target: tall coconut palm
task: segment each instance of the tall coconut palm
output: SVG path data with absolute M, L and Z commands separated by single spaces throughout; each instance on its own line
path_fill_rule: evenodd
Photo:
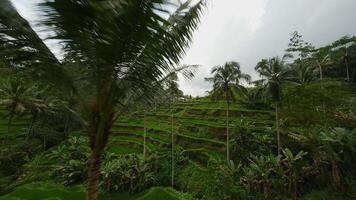
M 88 179 L 87 199 L 97 199 L 101 158 L 109 137 L 114 120 L 121 116 L 122 110 L 126 109 L 126 104 L 143 95 L 148 99 L 152 97 L 151 91 L 155 89 L 160 79 L 170 72 L 179 61 L 191 39 L 192 33 L 197 26 L 202 9 L 206 3 L 202 0 L 195 3 L 188 1 L 181 3 L 171 0 L 155 0 L 151 1 L 143 0 L 124 0 L 120 1 L 110 0 L 97 1 L 89 0 L 74 1 L 68 0 L 47 1 L 39 6 L 39 10 L 44 12 L 40 23 L 43 30 L 49 31 L 54 38 L 61 41 L 65 55 L 71 57 L 71 69 L 69 74 L 68 66 L 55 60 L 38 58 L 39 62 L 43 60 L 46 65 L 36 61 L 31 67 L 24 66 L 24 70 L 32 72 L 40 77 L 47 75 L 48 80 L 59 86 L 66 86 L 68 92 L 72 91 L 80 105 L 80 109 L 83 125 L 87 128 L 90 141 L 91 150 Z M 2 26 L 11 26 L 11 31 L 21 33 L 23 26 L 14 26 L 13 21 L 0 14 Z M 21 43 L 21 39 L 26 41 L 28 45 L 42 40 L 19 37 L 13 37 L 11 43 Z M 48 50 L 32 45 L 36 52 Z M 29 63 L 34 58 L 26 57 L 21 60 Z M 8 34 L 2 28 L 0 34 Z M 61 79 L 61 83 L 53 81 Z M 3 41 L 9 38 L 2 37 Z M 56 76 L 52 73 L 56 70 Z
M 245 90 L 242 84 L 242 81 L 250 82 L 251 78 L 250 75 L 246 74 L 241 71 L 239 63 L 234 61 L 230 62 L 226 62 L 224 65 L 219 65 L 214 67 L 210 73 L 214 76 L 206 79 L 206 80 L 213 83 L 213 89 L 211 93 L 213 100 L 215 100 L 223 96 L 225 98 L 226 104 L 226 156 L 228 163 L 230 160 L 230 156 L 229 121 L 229 113 L 230 105 L 231 101 L 235 99 L 237 93 Z
M 345 64 L 346 72 L 346 81 L 349 82 L 350 82 L 349 63 L 350 59 L 349 50 L 350 47 L 356 44 L 356 42 L 355 38 L 351 38 L 347 36 L 345 36 L 336 41 L 331 45 L 331 51 L 338 51 L 341 55 L 342 62 Z
M 166 85 L 168 92 L 168 93 L 170 100 L 170 116 L 171 136 L 171 187 L 174 187 L 174 182 L 175 174 L 174 176 L 175 170 L 175 143 L 174 124 L 174 104 L 176 100 L 177 99 L 181 96 L 183 96 L 183 92 L 179 89 L 177 81 L 178 81 L 178 77 L 176 73 L 172 73 L 168 78 L 166 81 Z
M 7 123 L 8 134 L 10 133 L 10 129 L 13 118 L 17 115 L 19 116 L 24 115 L 27 111 L 31 110 L 35 107 L 39 109 L 43 105 L 42 100 L 37 98 L 38 89 L 34 86 L 25 86 L 24 82 L 17 78 L 13 78 L 8 80 L 0 86 L 0 97 L 1 95 L 0 105 L 4 106 L 8 111 L 7 118 L 8 116 L 8 125 Z
M 327 45 L 326 47 L 320 48 L 318 49 L 314 52 L 312 57 L 314 58 L 316 63 L 319 70 L 319 77 L 321 81 L 323 78 L 323 68 L 324 68 L 332 63 L 329 54 L 330 49 Z
M 277 141 L 278 155 L 280 155 L 281 150 L 280 137 L 278 109 L 279 105 L 282 101 L 283 97 L 283 93 L 282 88 L 283 84 L 287 82 L 291 82 L 292 80 L 290 76 L 290 70 L 287 69 L 285 60 L 289 57 L 284 56 L 282 59 L 278 57 L 274 57 L 270 59 L 263 59 L 256 65 L 255 70 L 259 73 L 262 78 L 261 80 L 265 85 L 267 94 L 271 97 L 271 99 L 275 104 L 276 131 L 277 135 Z
M 304 86 L 309 84 L 314 78 L 313 70 L 312 66 L 306 63 L 299 63 L 298 65 L 297 63 L 296 69 L 295 69 L 297 81 L 300 85 Z

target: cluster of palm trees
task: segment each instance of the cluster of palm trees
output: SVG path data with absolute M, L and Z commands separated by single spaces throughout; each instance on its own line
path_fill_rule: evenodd
M 254 96 L 261 96 L 266 100 L 266 96 L 274 105 L 275 109 L 275 118 L 277 145 L 277 151 L 279 156 L 281 153 L 281 149 L 279 121 L 279 108 L 283 99 L 283 89 L 284 85 L 297 84 L 303 86 L 310 84 L 315 79 L 315 70 L 319 71 L 319 79 L 323 80 L 323 72 L 327 66 L 336 65 L 340 57 L 346 68 L 346 81 L 350 82 L 349 64 L 351 60 L 349 53 L 350 48 L 355 48 L 356 37 L 343 37 L 332 44 L 317 49 L 309 43 L 302 40 L 302 36 L 297 33 L 299 32 L 294 32 L 290 41 L 289 47 L 286 54 L 281 58 L 277 56 L 269 59 L 263 59 L 256 64 L 255 71 L 259 74 L 261 79 L 251 82 L 251 77 L 241 71 L 239 63 L 235 62 L 227 62 L 223 65 L 215 66 L 210 73 L 214 76 L 205 79 L 213 84 L 213 89 L 209 95 L 214 100 L 223 98 L 226 102 L 226 156 L 228 163 L 230 159 L 229 112 L 231 102 L 238 96 L 249 98 L 251 96 L 249 92 L 252 91 Z M 244 87 L 251 84 L 261 89 L 254 90 Z M 355 67 L 353 70 L 354 74 L 352 78 L 356 73 Z M 291 62 L 287 60 L 294 58 Z M 297 52 L 297 56 L 292 54 Z M 242 84 L 244 80 L 246 84 Z
M 317 48 L 310 43 L 303 40 L 301 35 L 296 31 L 292 35 L 290 42 L 286 50 L 290 55 L 294 54 L 295 59 L 293 64 L 302 69 L 298 70 L 304 76 L 300 76 L 300 82 L 303 82 L 303 79 L 310 79 L 314 78 L 314 72 L 318 71 L 320 80 L 323 80 L 325 70 L 330 70 L 334 65 L 334 69 L 339 64 L 343 65 L 345 70 L 344 71 L 342 66 L 339 70 L 340 75 L 344 74 L 346 82 L 355 82 L 356 70 L 352 65 L 355 57 L 351 54 L 354 54 L 356 45 L 356 36 L 351 37 L 347 36 L 342 37 L 331 44 Z
M 87 128 L 90 141 L 91 151 L 87 195 L 87 199 L 97 199 L 101 158 L 109 137 L 113 123 L 127 107 L 130 103 L 141 100 L 144 95 L 146 100 L 153 98 L 156 87 L 161 84 L 166 75 L 174 71 L 192 37 L 192 33 L 197 26 L 206 1 L 201 0 L 196 2 L 163 0 L 153 1 L 140 0 L 134 1 L 129 0 L 117 1 L 112 0 L 96 1 L 85 0 L 81 1 L 46 1 L 37 6 L 42 15 L 39 25 L 41 29 L 51 33 L 49 39 L 55 39 L 61 43 L 65 56 L 65 60 L 59 60 L 45 44 L 44 39 L 40 38 L 25 19 L 20 16 L 9 0 L 1 0 L 0 5 L 0 36 L 1 62 L 3 66 L 12 70 L 13 74 L 21 73 L 37 81 L 44 81 L 61 91 L 63 95 L 72 95 L 78 106 L 72 109 L 81 119 L 83 126 Z
M 243 96 L 248 93 L 248 89 L 243 85 L 243 81 L 245 81 L 246 85 L 251 83 L 251 79 L 250 75 L 246 74 L 241 71 L 239 63 L 235 62 L 227 62 L 223 65 L 214 67 L 211 72 L 215 76 L 205 79 L 213 83 L 213 89 L 210 94 L 213 100 L 224 98 L 226 102 L 226 158 L 229 163 L 230 161 L 230 146 L 229 123 L 229 115 L 230 103 L 237 98 L 238 95 Z M 292 81 L 290 77 L 290 72 L 286 66 L 286 60 L 289 56 L 285 56 L 282 58 L 276 57 L 269 59 L 263 59 L 256 65 L 255 70 L 260 74 L 261 78 L 260 80 L 253 82 L 264 86 L 266 94 L 270 96 L 275 105 L 276 123 L 276 128 L 278 152 L 280 155 L 281 148 L 280 141 L 279 126 L 278 107 L 283 98 L 282 85 L 287 82 Z

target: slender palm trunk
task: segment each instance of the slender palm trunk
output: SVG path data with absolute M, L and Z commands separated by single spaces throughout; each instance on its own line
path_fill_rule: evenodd
M 94 104 L 92 112 L 92 117 L 89 126 L 89 134 L 90 140 L 91 154 L 89 160 L 88 178 L 87 193 L 86 200 L 97 200 L 98 198 L 99 180 L 100 176 L 100 172 L 101 158 L 109 137 L 113 122 L 114 118 L 114 112 L 110 106 L 104 104 L 101 108 L 95 105 Z
M 8 121 L 7 127 L 7 131 L 8 137 L 10 134 L 10 128 L 12 123 L 13 115 L 14 114 L 10 114 Z M 2 147 L 3 146 L 4 147 L 6 143 L 5 137 L 3 137 Z
M 324 79 L 323 78 L 322 66 L 321 65 L 319 61 L 317 61 L 319 68 L 320 80 Z
M 85 199 L 90 200 L 97 200 L 98 195 L 99 181 L 100 173 L 101 157 L 101 153 L 96 150 L 92 150 L 89 163 L 88 179 L 87 198 Z
M 298 185 L 298 183 L 297 179 L 298 181 L 296 173 L 294 171 L 294 200 L 297 200 L 298 187 L 297 183 Z
M 34 113 L 32 117 L 31 123 L 27 133 L 27 136 L 26 140 L 29 140 L 31 133 L 33 129 L 33 127 L 37 117 L 37 113 Z
M 172 102 L 171 117 L 171 160 L 172 158 L 171 163 L 172 163 L 171 174 L 171 185 L 173 189 L 174 187 L 174 173 L 175 167 L 174 169 L 175 164 L 174 155 L 174 137 L 173 122 L 174 122 L 173 117 L 173 100 L 172 98 Z
M 334 185 L 334 187 L 339 188 L 340 188 L 341 185 L 339 169 L 337 163 L 335 159 L 333 159 L 331 160 L 332 174 L 332 178 Z
M 346 76 L 347 82 L 350 82 L 349 69 L 349 67 L 348 62 L 346 57 L 345 61 L 346 71 L 347 78 Z
M 281 147 L 280 143 L 280 139 L 279 124 L 278 109 L 278 103 L 276 103 L 275 111 L 276 123 L 277 140 L 278 155 L 280 155 Z
M 226 154 L 228 164 L 230 160 L 230 149 L 229 145 L 230 147 L 229 142 L 229 100 L 227 100 L 226 118 Z
M 143 140 L 144 144 L 143 147 L 144 145 L 143 151 L 144 159 L 146 156 L 146 136 L 147 132 L 146 123 L 146 110 L 144 110 L 144 139 L 143 137 L 144 141 Z

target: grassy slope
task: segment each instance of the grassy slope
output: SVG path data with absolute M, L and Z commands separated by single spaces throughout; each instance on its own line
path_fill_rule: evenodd
M 178 103 L 174 108 L 174 131 L 177 136 L 176 141 L 177 145 L 183 148 L 193 163 L 190 167 L 202 168 L 203 171 L 207 160 L 214 159 L 224 158 L 225 144 L 225 102 L 212 102 L 206 99 L 194 100 L 196 101 Z M 129 116 L 124 117 L 115 123 L 108 150 L 114 153 L 123 154 L 135 152 L 143 152 L 143 116 L 141 112 L 136 112 Z M 170 116 L 170 110 L 162 108 L 147 114 L 147 147 L 149 152 L 170 151 L 170 139 L 171 135 Z M 274 124 L 274 115 L 273 110 L 250 109 L 245 105 L 235 103 L 231 107 L 230 125 L 231 131 L 240 124 L 242 119 L 245 121 L 250 121 L 256 124 L 254 128 L 256 132 L 265 132 L 269 130 L 273 130 Z M 342 84 L 338 84 L 334 90 L 347 96 L 340 98 L 349 99 L 354 96 L 355 88 L 346 87 Z M 11 135 L 15 136 L 26 130 L 29 120 L 21 119 L 16 119 L 13 126 L 16 133 Z M 0 138 L 6 134 L 6 118 L 2 117 L 0 120 Z M 53 194 L 60 194 L 55 192 L 51 193 L 51 185 L 42 189 L 38 189 L 39 195 Z M 58 190 L 63 191 L 63 195 L 67 192 L 79 195 L 80 191 L 59 187 Z M 12 194 L 19 190 L 18 194 L 26 194 L 29 189 L 26 186 L 17 188 Z M 294 124 L 289 126 L 289 130 L 299 130 L 304 127 Z M 12 196 L 5 196 L 0 199 L 8 199 Z M 288 109 L 284 115 L 287 116 Z M 16 141 L 14 137 L 12 143 Z M 187 182 L 192 180 L 183 180 Z M 205 186 L 196 186 L 200 188 Z M 52 187 L 53 191 L 57 189 Z M 3 109 L 0 113 L 4 113 Z
M 85 199 L 85 188 L 82 186 L 64 187 L 64 186 L 48 183 L 33 183 L 31 184 L 23 185 L 12 192 L 4 196 L 0 197 L 0 200 L 78 200 Z M 170 200 L 184 200 L 179 194 L 178 192 L 170 188 L 154 187 L 145 192 L 141 194 L 136 195 L 118 194 L 101 194 L 99 199 L 108 200 Z
M 8 125 L 7 127 L 8 121 L 7 116 L 7 112 L 4 108 L 0 108 L 0 139 L 12 140 L 24 133 L 26 133 L 27 128 L 28 129 L 30 122 L 28 116 L 22 117 L 15 117 L 10 127 L 10 133 L 8 133 Z
M 175 105 L 173 110 L 174 120 L 174 124 L 173 129 L 176 136 L 176 144 L 187 151 L 201 149 L 203 154 L 210 154 L 216 158 L 218 154 L 224 157 L 226 137 L 225 118 L 226 106 L 225 102 L 212 102 L 207 99 L 201 99 L 188 102 L 181 102 Z M 123 148 L 123 152 L 143 152 L 143 124 L 144 124 L 142 112 L 136 112 L 129 116 L 123 117 L 116 122 L 113 131 L 111 146 L 111 151 L 121 152 L 117 149 Z M 171 127 L 170 110 L 162 108 L 157 110 L 151 111 L 146 115 L 147 141 L 147 148 L 151 151 L 160 151 L 169 150 L 171 139 Z M 231 134 L 234 134 L 234 128 L 239 126 L 243 122 L 250 122 L 254 124 L 253 130 L 258 133 L 273 132 L 275 122 L 274 109 L 268 109 L 264 110 L 258 109 L 251 109 L 246 105 L 239 103 L 235 103 L 231 106 L 230 117 L 230 122 Z M 312 83 L 307 90 L 314 91 L 322 86 L 325 90 L 325 98 L 330 98 L 339 109 L 349 109 L 344 107 L 348 103 L 351 98 L 356 97 L 355 93 L 356 87 L 348 85 L 342 82 L 332 81 L 324 81 L 322 85 L 319 83 Z M 310 105 L 312 108 L 299 107 L 298 111 L 295 107 L 282 109 L 281 118 L 289 119 L 288 130 L 294 133 L 308 129 L 304 123 L 303 115 L 309 116 L 307 112 L 297 115 L 300 109 L 306 109 L 312 113 L 315 105 Z M 333 119 L 327 122 L 329 126 L 337 126 Z M 299 117 L 300 122 L 294 124 L 295 116 Z M 323 125 L 317 121 L 313 126 Z M 320 102 L 316 101 L 315 106 L 316 108 Z M 314 94 L 310 92 L 309 96 L 321 94 Z M 319 97 L 309 97 L 316 98 L 323 99 Z M 285 97 L 285 102 L 289 99 Z
M 206 153 L 210 153 L 216 157 L 216 152 L 220 152 L 222 157 L 225 150 L 225 107 L 224 102 L 210 102 L 207 98 L 192 102 L 182 102 L 174 106 L 174 124 L 173 129 L 176 136 L 176 143 L 186 151 L 195 151 L 199 149 Z M 113 133 L 109 151 L 118 151 L 120 144 L 126 152 L 130 146 L 132 151 L 142 152 L 143 146 L 143 114 L 137 111 L 130 116 L 123 118 L 116 122 Z M 147 146 L 150 151 L 158 151 L 169 150 L 170 146 L 171 138 L 170 109 L 162 109 L 152 111 L 146 116 L 147 140 Z M 242 118 L 246 121 L 253 121 L 256 126 L 256 130 L 261 129 L 266 126 L 273 126 L 273 113 L 269 110 L 256 110 L 244 108 L 243 106 L 234 104 L 231 109 L 230 126 L 232 130 L 235 127 L 240 123 Z
M 42 199 L 65 200 L 69 200 L 84 199 L 85 197 L 84 189 L 83 188 L 78 186 L 76 187 L 65 187 L 57 185 L 49 184 L 34 183 L 26 185 L 25 185 L 18 188 L 14 191 L 4 196 L 0 197 L 0 200 L 38 200 Z

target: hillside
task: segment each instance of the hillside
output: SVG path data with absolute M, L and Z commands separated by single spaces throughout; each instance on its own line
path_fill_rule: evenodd
M 222 101 L 214 102 L 207 98 L 201 98 L 185 102 L 181 102 L 174 104 L 173 108 L 159 108 L 155 110 L 151 110 L 145 114 L 139 111 L 133 113 L 127 116 L 119 118 L 113 127 L 112 139 L 108 150 L 114 153 L 143 152 L 144 124 L 147 130 L 147 149 L 154 152 L 169 151 L 171 147 L 171 139 L 172 128 L 174 133 L 176 148 L 180 148 L 194 161 L 201 164 L 206 163 L 210 158 L 224 157 L 226 145 L 226 102 Z M 293 109 L 286 102 L 282 108 L 282 117 L 288 125 L 286 133 L 291 132 L 295 133 L 302 132 L 313 126 L 314 128 L 323 126 L 321 121 L 325 119 L 336 127 L 345 125 L 343 121 L 335 117 L 336 111 L 349 111 L 351 100 L 356 97 L 356 87 L 347 85 L 337 81 L 330 81 L 322 83 L 325 88 L 323 95 L 318 97 L 318 93 L 304 99 L 305 102 L 313 98 L 313 102 L 305 103 L 301 102 L 292 96 L 288 97 L 287 101 L 299 101 L 290 103 Z M 239 100 L 230 106 L 229 117 L 229 128 L 233 134 L 241 127 L 248 125 L 251 132 L 258 134 L 268 134 L 273 137 L 275 127 L 275 119 L 274 108 L 267 106 L 264 108 L 253 108 L 248 104 Z M 324 113 L 322 117 L 317 112 L 316 107 L 322 107 L 323 104 L 335 106 L 328 108 L 328 112 Z M 316 87 L 320 88 L 322 84 L 316 83 L 307 87 L 304 91 L 312 90 Z M 319 116 L 316 118 L 311 118 L 315 115 Z M 173 115 L 173 127 L 171 126 L 172 120 Z M 299 104 L 303 104 L 302 108 Z
M 215 176 L 222 176 L 214 172 L 214 167 L 219 167 L 219 163 L 224 163 L 226 152 L 226 103 L 222 101 L 212 101 L 208 98 L 198 98 L 188 101 L 177 102 L 171 107 L 161 107 L 144 112 L 139 110 L 121 117 L 115 122 L 107 149 L 114 156 L 124 156 L 132 154 L 143 154 L 144 132 L 146 126 L 146 138 L 147 156 L 162 155 L 159 160 L 161 167 L 156 175 L 163 185 L 170 186 L 171 168 L 172 129 L 174 134 L 175 168 L 175 186 L 184 191 L 195 193 L 198 198 L 215 191 L 207 191 L 207 188 L 220 184 Z M 28 116 L 15 117 L 10 128 L 11 136 L 7 135 L 6 109 L 2 109 L 1 135 L 6 138 L 3 151 L 26 140 L 28 145 L 19 148 L 35 147 L 23 161 L 25 168 L 15 173 L 20 173 L 17 179 L 13 180 L 11 174 L 4 174 L 0 176 L 4 193 L 15 191 L 1 198 L 8 199 L 12 196 L 16 197 L 28 190 L 37 191 L 34 196 L 43 195 L 49 197 L 55 193 L 67 199 L 66 195 L 72 196 L 83 195 L 82 190 L 73 189 L 65 187 L 59 190 L 57 185 L 62 179 L 55 178 L 56 170 L 61 168 L 62 158 L 54 153 L 64 148 L 72 148 L 59 154 L 65 155 L 67 151 L 73 155 L 87 151 L 86 141 L 79 138 L 87 138 L 84 130 L 74 130 L 69 134 L 71 138 L 80 137 L 70 143 L 66 140 L 60 143 L 49 143 L 47 148 L 46 142 L 51 141 L 38 135 L 33 139 L 27 140 L 27 132 L 30 124 Z M 352 99 L 356 97 L 356 87 L 336 80 L 329 80 L 322 83 L 313 83 L 303 88 L 305 98 L 302 102 L 299 97 L 291 95 L 296 93 L 295 88 L 286 90 L 287 100 L 282 106 L 281 119 L 282 145 L 285 147 L 308 151 L 309 147 L 299 140 L 306 137 L 309 132 L 324 128 L 326 124 L 333 127 L 354 126 L 347 119 L 340 117 L 337 113 L 347 115 L 352 107 Z M 266 152 L 265 147 L 276 150 L 275 127 L 275 114 L 272 106 L 258 106 L 249 103 L 240 98 L 230 106 L 229 117 L 229 129 L 231 134 L 232 158 L 235 162 L 249 162 L 250 158 L 242 156 L 249 152 L 256 154 Z M 110 193 L 108 199 L 137 198 L 131 195 L 122 198 L 120 193 Z M 306 95 L 310 91 L 320 87 L 324 89 L 318 94 Z M 313 109 L 328 106 L 327 112 L 318 112 Z M 312 196 L 329 194 L 328 189 L 320 194 L 309 194 Z M 49 187 L 53 189 L 46 189 L 49 193 L 41 192 L 43 187 Z M 21 158 L 15 155 L 9 155 L 9 159 Z M 19 152 L 29 152 L 26 149 Z M 33 184 L 40 181 L 39 185 Z M 159 189 L 158 196 L 162 193 Z M 173 127 L 171 125 L 173 115 Z M 82 187 L 80 183 L 78 187 Z

